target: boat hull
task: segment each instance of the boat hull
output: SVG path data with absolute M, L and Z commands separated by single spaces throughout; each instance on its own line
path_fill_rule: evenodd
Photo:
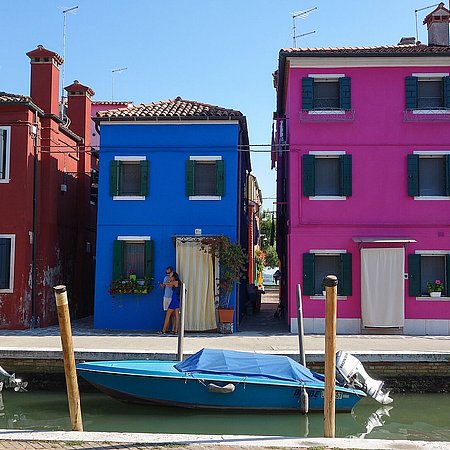
M 122 361 L 115 363 L 84 363 L 77 366 L 79 374 L 100 390 L 113 397 L 126 401 L 189 408 L 261 411 L 304 411 L 305 407 L 303 399 L 301 383 L 263 379 L 258 377 L 241 377 L 225 375 L 180 373 L 173 367 L 175 363 L 159 361 Z M 360 391 L 336 387 L 336 411 L 350 411 L 364 394 Z M 304 385 L 308 394 L 309 411 L 323 411 L 324 403 L 323 392 L 323 383 L 310 383 Z M 225 393 L 219 389 L 226 384 L 234 386 L 231 392 Z M 141 362 L 145 370 L 136 370 Z M 220 388 L 211 390 L 211 384 Z

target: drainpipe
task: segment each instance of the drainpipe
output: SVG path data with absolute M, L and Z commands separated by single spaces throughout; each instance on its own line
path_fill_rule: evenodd
M 241 227 L 242 213 L 241 209 L 242 205 L 242 154 L 238 147 L 238 205 L 237 212 L 238 210 L 237 231 L 237 241 L 241 246 Z M 236 312 L 235 316 L 236 322 L 236 327 L 238 330 L 239 326 L 240 294 L 240 289 L 236 285 Z M 240 146 L 242 139 L 242 130 L 240 129 L 239 135 L 238 146 Z
M 38 129 L 38 114 L 35 110 L 35 116 L 34 150 L 34 163 L 33 200 L 32 248 L 32 262 L 31 285 L 31 315 L 30 328 L 37 328 L 36 309 L 36 288 L 37 256 L 37 210 L 38 188 L 38 148 L 39 142 Z

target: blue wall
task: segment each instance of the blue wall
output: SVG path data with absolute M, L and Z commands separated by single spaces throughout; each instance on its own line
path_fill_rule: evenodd
M 96 276 L 94 323 L 95 328 L 139 330 L 160 330 L 163 324 L 162 293 L 158 283 L 164 277 L 166 265 L 175 265 L 175 247 L 172 235 L 193 235 L 196 228 L 202 228 L 202 234 L 221 234 L 229 236 L 233 242 L 237 240 L 238 204 L 238 158 L 239 124 L 179 124 L 114 124 L 101 124 L 101 136 Z M 119 235 L 137 235 L 150 236 L 154 242 L 155 289 L 148 295 L 123 294 L 113 297 L 107 292 L 112 276 L 113 242 Z M 185 163 L 189 156 L 221 156 L 225 163 L 225 193 L 221 200 L 191 201 L 185 196 Z M 145 200 L 113 200 L 109 192 L 109 165 L 115 156 L 144 156 L 149 160 L 149 193 Z M 235 302 L 235 291 L 231 301 Z

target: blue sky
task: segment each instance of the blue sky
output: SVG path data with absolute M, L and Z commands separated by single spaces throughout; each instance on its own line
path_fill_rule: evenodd
M 65 80 L 66 86 L 76 79 L 96 91 L 95 100 L 112 100 L 113 69 L 127 67 L 126 71 L 114 75 L 114 99 L 144 103 L 178 97 L 237 109 L 247 116 L 251 144 L 270 144 L 272 116 L 275 106 L 275 93 L 272 82 L 272 73 L 277 67 L 279 49 L 292 46 L 292 13 L 317 7 L 307 18 L 296 20 L 297 34 L 316 31 L 310 35 L 296 39 L 299 47 L 328 47 L 397 44 L 402 36 L 415 36 L 415 10 L 438 3 L 428 0 L 348 0 L 342 1 L 322 0 L 125 0 L 15 0 L 2 3 L 0 37 L 3 44 L 0 62 L 0 91 L 29 95 L 29 60 L 24 54 L 41 44 L 63 56 L 63 10 L 78 5 L 76 14 L 67 13 Z M 269 147 L 256 147 L 260 152 L 252 152 L 253 171 L 259 181 L 264 197 L 264 208 L 274 209 L 275 172 L 270 170 Z M 426 28 L 420 23 L 431 8 L 418 12 L 419 40 L 426 42 Z

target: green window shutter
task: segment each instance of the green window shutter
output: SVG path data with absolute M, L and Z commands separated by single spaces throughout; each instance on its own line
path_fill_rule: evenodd
M 447 254 L 446 257 L 446 278 L 444 286 L 444 291 L 443 295 L 445 296 L 449 296 L 450 292 L 449 284 L 450 282 L 450 254 Z
M 219 197 L 224 195 L 225 182 L 224 171 L 224 160 L 217 160 L 216 163 L 216 193 Z
M 407 157 L 407 161 L 408 183 L 408 195 L 414 197 L 419 195 L 419 155 L 409 154 Z
M 194 178 L 195 170 L 195 161 L 191 160 L 187 160 L 186 163 L 186 175 L 185 179 L 186 185 L 186 196 L 191 196 L 195 195 L 195 176 Z
M 341 189 L 340 196 L 352 196 L 352 155 L 347 154 L 345 155 L 341 155 L 340 158 L 341 175 L 340 182 L 340 191 Z
M 349 77 L 341 77 L 339 79 L 340 101 L 340 108 L 347 110 L 351 109 L 351 78 Z
M 124 241 L 119 240 L 115 240 L 113 244 L 113 273 L 112 277 L 114 280 L 118 279 L 123 276 L 124 250 Z
M 302 80 L 302 109 L 305 110 L 312 110 L 314 107 L 314 79 L 310 77 L 303 77 Z
M 303 253 L 303 295 L 314 295 L 315 293 L 314 284 L 315 286 L 315 254 L 311 253 Z
M 417 297 L 422 295 L 421 292 L 421 256 L 418 254 L 408 254 L 408 273 L 409 295 L 413 297 Z
M 418 81 L 417 77 L 409 76 L 405 78 L 405 101 L 406 109 L 416 109 L 418 106 Z
M 445 183 L 446 195 L 449 196 L 450 196 L 450 155 L 446 154 L 448 155 L 445 155 L 445 172 L 446 176 Z
M 302 160 L 302 176 L 303 196 L 315 196 L 315 155 L 303 155 Z
M 141 160 L 140 163 L 140 195 L 143 196 L 147 196 L 148 194 L 149 188 L 148 190 L 149 182 L 149 161 L 147 160 Z
M 344 296 L 352 296 L 352 253 L 343 253 L 340 255 L 341 263 L 341 280 L 338 280 L 338 294 Z
M 148 240 L 146 241 L 145 242 L 145 259 L 144 276 L 152 278 L 153 277 L 154 269 L 154 241 L 152 240 Z
M 120 161 L 119 161 L 114 160 L 110 161 L 110 194 L 111 196 L 115 196 L 119 195 L 119 171 Z
M 446 108 L 450 108 L 450 76 L 445 76 L 444 78 L 443 76 L 444 94 L 444 107 Z

